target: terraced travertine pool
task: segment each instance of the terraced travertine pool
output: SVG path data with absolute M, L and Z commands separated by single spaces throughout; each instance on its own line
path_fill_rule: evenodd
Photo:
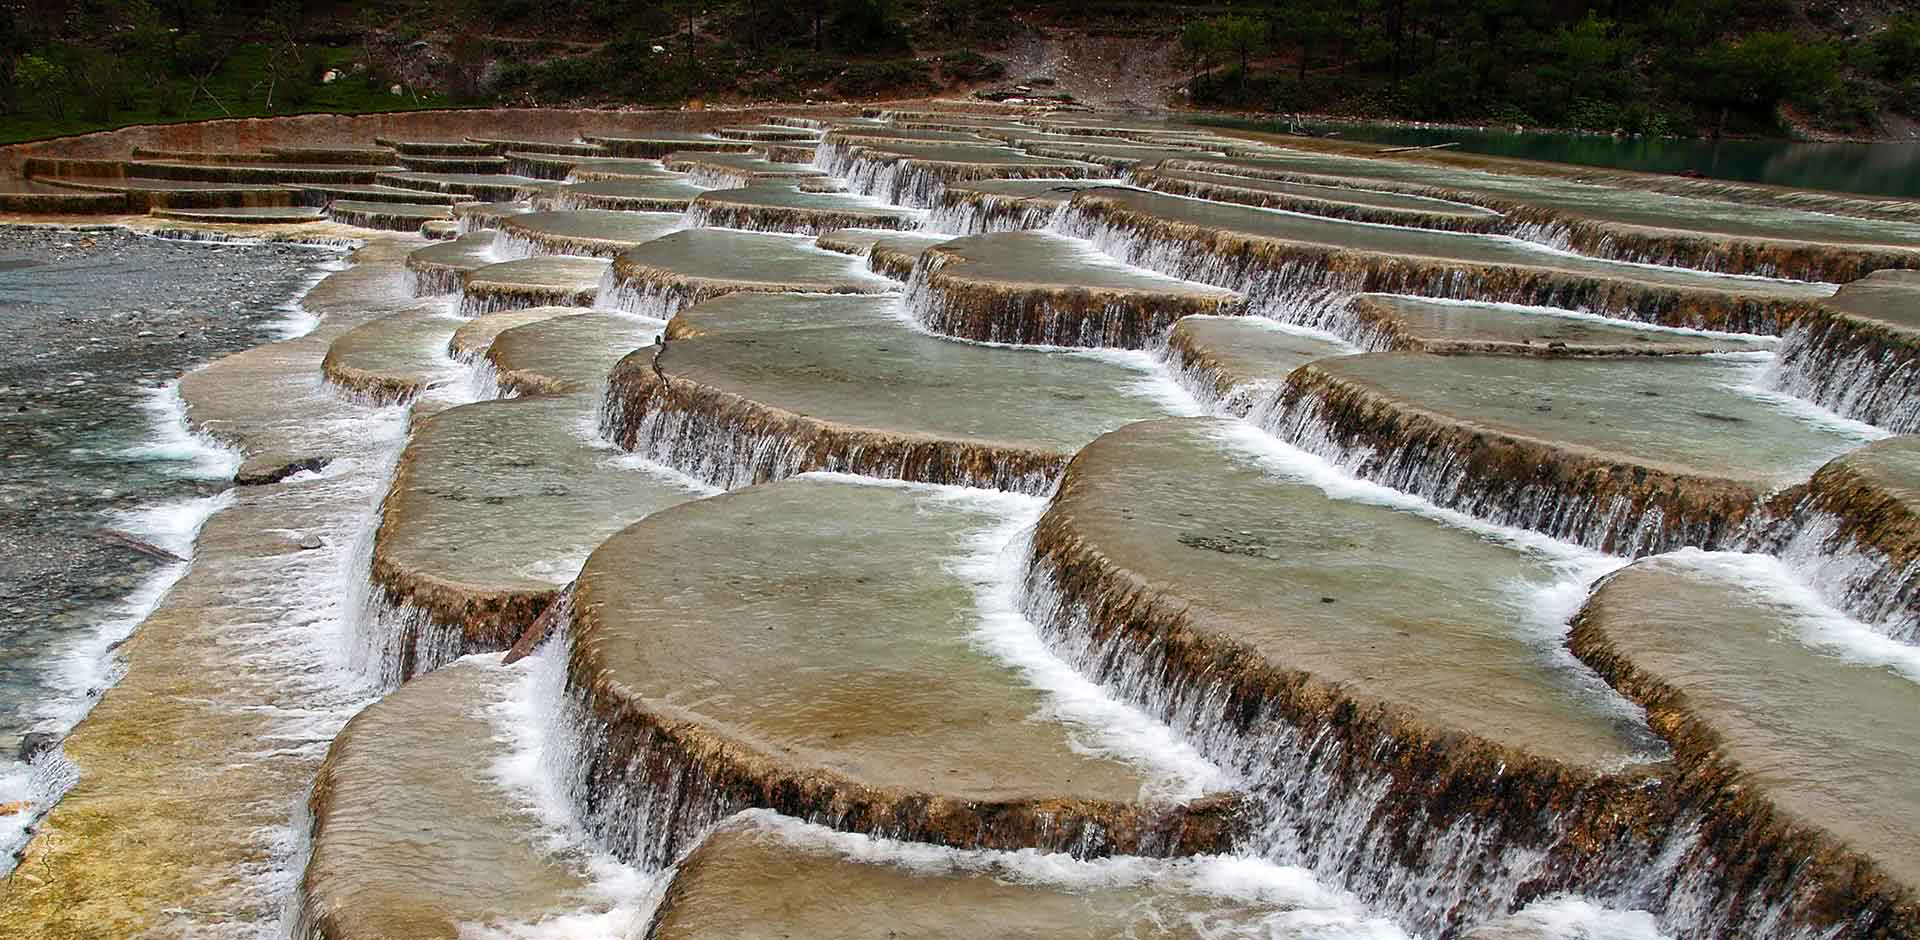
M 189 148 L 141 137 L 116 157 L 35 145 L 0 189 L 0 302 L 16 309 L 19 366 L 3 370 L 5 491 L 52 512 L 21 514 L 5 608 L 16 654 L 0 675 L 1 830 L 0 936 L 29 938 L 923 937 L 1412 938 L 1886 938 L 1920 936 L 1909 714 L 1920 678 L 1920 486 L 1914 486 L 1920 238 L 1886 203 L 1727 185 L 1712 199 L 1530 166 L 1247 139 L 1165 118 L 935 105 L 859 116 L 842 109 L 452 119 L 415 117 L 321 141 L 270 120 L 233 161 L 210 125 Z M 189 365 L 155 325 L 180 313 L 206 333 L 195 367 L 149 410 L 134 409 L 134 375 Z M 129 455 L 197 455 L 185 476 Z

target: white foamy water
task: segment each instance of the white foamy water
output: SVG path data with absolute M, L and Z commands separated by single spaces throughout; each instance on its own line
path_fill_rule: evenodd
M 282 305 L 283 319 L 275 328 L 275 340 L 286 340 L 298 338 L 312 332 L 319 324 L 320 318 L 306 309 L 303 300 L 312 289 L 329 275 L 352 267 L 347 255 L 344 251 L 340 256 L 317 265 L 316 272 L 286 304 Z
M 239 452 L 192 428 L 187 418 L 185 404 L 180 394 L 180 381 L 176 379 L 146 392 L 138 406 L 151 416 L 153 430 L 148 439 L 124 449 L 123 456 L 132 460 L 168 463 L 167 472 L 182 479 L 205 480 L 230 480 L 244 459 Z
M 1741 584 L 1756 597 L 1786 613 L 1795 630 L 1795 638 L 1808 647 L 1856 664 L 1889 668 L 1913 682 L 1920 682 L 1920 646 L 1902 642 L 1832 606 L 1814 586 L 1804 581 L 1796 569 L 1777 557 L 1759 554 L 1706 551 L 1688 548 L 1661 556 L 1715 577 Z
M 1138 889 L 1142 895 L 1135 908 L 1142 920 L 1203 925 L 1182 911 L 1160 910 L 1186 895 L 1221 901 L 1222 911 L 1242 908 L 1259 910 L 1258 915 L 1233 918 L 1234 923 L 1214 923 L 1199 932 L 1210 940 L 1405 940 L 1409 936 L 1389 921 L 1371 914 L 1347 893 L 1326 886 L 1305 869 L 1237 856 L 1203 856 L 1174 861 L 1124 856 L 1080 861 L 1068 855 L 1035 851 L 969 851 L 837 831 L 763 810 L 749 810 L 737 816 L 799 848 L 837 855 L 854 863 L 897 868 L 930 876 L 985 875 L 1013 883 L 1072 892 L 1102 889 Z
M 114 651 L 150 615 L 189 568 L 187 561 L 163 565 L 112 608 L 96 627 L 41 653 L 43 696 L 23 718 L 36 731 L 64 737 L 124 673 L 125 665 Z M 0 819 L 0 876 L 13 869 L 12 851 L 25 842 L 31 828 L 78 779 L 78 772 L 56 749 L 27 764 L 9 760 L 0 765 L 0 804 L 24 801 L 31 805 L 25 810 Z M 107 520 L 110 526 L 185 558 L 190 558 L 199 530 L 213 514 L 231 503 L 231 492 L 176 501 L 145 509 L 113 514 Z
M 550 750 L 557 717 L 564 714 L 565 649 L 551 641 L 516 667 L 499 666 L 499 654 L 480 654 L 466 659 L 493 669 L 512 669 L 520 675 L 504 698 L 483 705 L 494 729 L 494 739 L 508 748 L 491 768 L 494 781 L 538 819 L 542 828 L 535 835 L 546 850 L 572 867 L 585 879 L 589 896 L 578 910 L 556 912 L 535 922 L 461 925 L 462 940 L 602 940 L 613 937 L 634 938 L 642 936 L 659 901 L 667 877 L 630 866 L 597 849 L 572 815 L 565 784 L 549 771 Z
M 972 639 L 977 647 L 1016 669 L 1031 686 L 1045 693 L 1050 701 L 1049 715 L 1071 728 L 1069 740 L 1075 751 L 1125 761 L 1140 769 L 1147 777 L 1142 796 L 1149 800 L 1186 800 L 1232 787 L 1234 780 L 1166 725 L 1116 697 L 1054 653 L 1020 607 L 1019 595 L 1025 576 L 1028 537 L 1047 505 L 1043 498 L 953 487 L 926 487 L 946 500 L 999 517 L 999 523 L 973 533 L 965 553 L 947 560 L 947 568 L 970 585 L 974 596 L 977 620 Z
M 1622 911 L 1597 905 L 1583 898 L 1561 895 L 1533 902 L 1504 920 L 1523 936 L 1536 936 L 1544 940 L 1669 940 L 1669 935 L 1661 931 L 1653 915 L 1645 911 L 1633 910 Z
M 1858 446 L 1891 436 L 1890 432 L 1871 424 L 1844 416 L 1819 404 L 1783 392 L 1774 387 L 1769 376 L 1778 357 L 1773 353 L 1757 352 L 1753 353 L 1714 353 L 1707 357 L 1737 364 L 1736 380 L 1722 386 L 1734 393 L 1769 406 L 1815 430 L 1850 438 L 1849 446 Z

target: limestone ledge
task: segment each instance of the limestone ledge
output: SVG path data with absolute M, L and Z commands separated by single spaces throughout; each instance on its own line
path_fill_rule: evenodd
M 1913 577 L 1920 568 L 1920 510 L 1910 475 L 1904 479 L 1895 465 L 1911 456 L 1920 438 L 1904 436 L 1876 442 L 1833 459 L 1819 469 L 1806 484 L 1783 491 L 1771 500 L 1752 547 L 1793 556 L 1810 555 L 1830 563 L 1841 562 L 1841 571 L 1822 574 L 1824 593 L 1853 615 L 1906 642 L 1920 641 L 1920 582 Z
M 865 210 L 855 207 L 844 209 L 757 205 L 751 202 L 733 202 L 701 196 L 692 200 L 688 210 L 691 221 L 697 227 L 719 227 L 761 232 L 778 232 L 814 235 L 846 228 L 870 228 L 893 229 L 911 227 L 915 220 L 896 212 Z
M 1239 834 L 1244 818 L 1239 798 L 1223 795 L 1170 806 L 1039 796 L 1027 799 L 969 800 L 929 792 L 866 784 L 823 768 L 797 767 L 766 747 L 727 734 L 666 703 L 656 703 L 632 694 L 604 664 L 592 584 L 577 586 L 568 627 L 568 699 L 589 728 L 574 791 L 577 814 L 614 853 L 636 864 L 663 868 L 692 844 L 705 829 L 741 809 L 764 808 L 833 828 L 966 849 L 1033 849 L 1091 857 L 1121 854 L 1166 857 L 1225 851 Z
M 1041 229 L 1047 227 L 1061 207 L 1060 201 L 1007 195 L 949 186 L 940 191 L 932 213 L 932 220 L 948 231 L 974 234 Z
M 1429 212 L 1339 201 L 1333 193 L 1322 198 L 1233 185 L 1229 182 L 1200 181 L 1158 173 L 1151 169 L 1140 169 L 1131 174 L 1132 181 L 1144 188 L 1168 194 L 1311 214 L 1360 222 L 1485 233 L 1505 230 L 1501 216 L 1439 211 Z M 1422 195 L 1462 203 L 1464 199 L 1432 196 L 1426 193 L 1411 193 L 1401 190 L 1402 195 Z M 1297 182 L 1309 185 L 1328 185 L 1323 182 L 1278 179 L 1274 182 Z
M 1915 316 L 1920 313 L 1920 273 L 1888 270 L 1843 286 L 1830 303 L 1796 322 L 1783 338 L 1771 382 L 1780 390 L 1815 402 L 1847 416 L 1900 433 L 1920 432 L 1920 332 Z
M 917 320 L 931 332 L 975 341 L 1090 347 L 1144 348 L 1181 317 L 1197 314 L 1235 314 L 1245 312 L 1245 301 L 1237 295 L 1205 286 L 1168 284 L 1165 290 L 1008 282 L 969 275 L 964 249 L 949 245 L 934 245 L 921 254 L 909 282 L 906 304 Z
M 1631 556 L 1663 552 L 1688 545 L 1712 547 L 1728 544 L 1758 507 L 1764 494 L 1754 483 L 1708 476 L 1651 462 L 1633 462 L 1600 451 L 1503 432 L 1421 409 L 1338 377 L 1311 363 L 1289 374 L 1271 430 L 1295 443 L 1324 439 L 1356 475 L 1497 523 L 1530 529 L 1612 554 Z M 1432 473 L 1434 467 L 1446 467 L 1445 480 Z
M 1240 175 L 1276 181 L 1366 189 L 1466 203 L 1501 213 L 1500 224 L 1487 230 L 1548 241 L 1583 254 L 1624 261 L 1677 266 L 1727 273 L 1847 283 L 1880 268 L 1920 269 L 1920 252 L 1894 245 L 1880 246 L 1826 243 L 1754 236 L 1739 236 L 1637 225 L 1591 218 L 1490 193 L 1367 177 L 1357 178 L 1311 172 L 1223 164 L 1219 161 L 1174 159 L 1163 164 L 1169 168 Z M 1274 206 L 1325 215 L 1334 213 L 1305 206 Z M 1186 194 L 1242 202 L 1228 195 Z M 1148 185 L 1166 193 L 1163 180 Z
M 1725 742 L 1713 725 L 1695 712 L 1684 691 L 1637 666 L 1608 633 L 1617 615 L 1611 594 L 1639 574 L 1635 565 L 1602 581 L 1572 622 L 1568 640 L 1571 651 L 1617 690 L 1644 709 L 1649 726 L 1670 744 L 1677 773 L 1672 799 L 1691 810 L 1699 828 L 1698 841 L 1713 857 L 1723 903 L 1779 912 L 1780 921 L 1768 924 L 1776 935 L 1887 938 L 1920 936 L 1920 905 L 1910 888 L 1890 878 L 1872 859 L 1770 803 L 1765 787 L 1749 780 L 1739 764 L 1724 754 Z
M 1441 355 L 1510 355 L 1549 358 L 1623 358 L 1645 356 L 1680 356 L 1710 354 L 1729 351 L 1729 340 L 1703 337 L 1693 342 L 1663 342 L 1659 344 L 1535 342 L 1500 340 L 1441 339 L 1418 336 L 1408 329 L 1405 321 L 1386 300 L 1370 295 L 1358 295 L 1348 302 L 1344 312 L 1352 320 L 1348 331 L 1356 346 L 1369 351 L 1407 351 Z
M 666 372 L 664 381 L 653 369 L 653 349 L 642 349 L 623 358 L 610 375 L 600 432 L 626 451 L 643 454 L 712 485 L 735 488 L 814 471 L 834 471 L 866 476 L 1039 494 L 1047 491 L 1069 454 L 974 441 L 888 432 L 833 423 L 798 414 Z M 698 333 L 669 325 L 668 336 L 685 339 Z
M 1075 196 L 1063 220 L 1063 232 L 1124 251 L 1123 259 L 1174 276 L 1239 290 L 1260 301 L 1283 302 L 1289 293 L 1390 293 L 1587 310 L 1613 317 L 1695 329 L 1776 335 L 1798 318 L 1819 309 L 1818 300 L 1762 296 L 1721 290 L 1684 288 L 1622 278 L 1588 275 L 1551 268 L 1469 263 L 1384 254 L 1203 227 L 1132 210 L 1095 192 Z
M 1430 723 L 1393 702 L 1378 700 L 1266 656 L 1232 638 L 1230 626 L 1215 623 L 1203 599 L 1186 597 L 1146 573 L 1126 569 L 1080 531 L 1076 516 L 1095 442 L 1069 465 L 1032 538 L 1024 603 L 1052 646 L 1072 648 L 1092 677 L 1186 733 L 1205 736 L 1212 757 L 1281 765 L 1290 784 L 1311 793 L 1309 805 L 1294 806 L 1285 792 L 1269 796 L 1273 821 L 1293 831 L 1286 839 L 1303 864 L 1405 922 L 1443 934 L 1508 903 L 1501 891 L 1547 894 L 1610 884 L 1651 861 L 1673 815 L 1659 774 L 1574 766 Z M 1500 884 L 1502 858 L 1513 853 L 1538 858 L 1525 885 Z M 1428 879 L 1460 887 L 1462 894 L 1432 898 L 1418 889 Z M 1343 815 L 1359 819 L 1359 829 L 1344 829 Z
M 631 313 L 669 319 L 679 310 L 736 291 L 819 293 L 879 293 L 887 288 L 882 283 L 856 284 L 841 280 L 806 281 L 802 280 L 756 281 L 725 277 L 712 277 L 682 272 L 641 262 L 624 254 L 614 259 L 607 282 L 612 289 L 607 298 L 616 307 Z

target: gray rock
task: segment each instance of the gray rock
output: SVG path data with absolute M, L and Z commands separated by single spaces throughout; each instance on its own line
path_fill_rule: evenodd
M 28 733 L 22 736 L 16 758 L 22 762 L 31 762 L 42 754 L 57 749 L 61 740 L 61 736 L 53 732 L 37 731 Z

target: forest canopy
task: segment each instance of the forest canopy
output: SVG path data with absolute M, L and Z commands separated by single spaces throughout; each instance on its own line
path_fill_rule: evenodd
M 986 83 L 1026 81 L 1005 71 L 1011 47 L 1040 32 L 1139 36 L 1177 46 L 1177 73 L 1164 76 L 1175 106 L 1680 134 L 1775 134 L 1786 124 L 1855 132 L 1920 109 L 1920 14 L 1883 0 L 1668 0 L 1649 4 L 1555 0 L 1275 0 L 1221 4 L 1132 0 L 365 0 L 346 2 L 255 0 L 0 0 L 0 141 L 130 123 L 324 110 L 346 112 L 489 104 L 680 104 L 694 99 L 793 100 L 963 93 Z

